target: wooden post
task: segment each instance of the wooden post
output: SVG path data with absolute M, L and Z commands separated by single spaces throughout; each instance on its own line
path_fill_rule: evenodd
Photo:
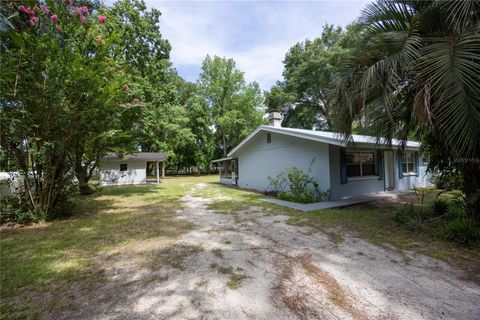
M 156 173 L 157 183 L 160 183 L 159 172 L 159 161 L 156 161 Z
M 162 165 L 162 179 L 166 178 L 165 177 L 165 163 L 163 160 Z

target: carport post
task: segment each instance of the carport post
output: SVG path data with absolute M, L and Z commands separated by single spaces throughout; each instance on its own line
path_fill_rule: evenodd
M 159 172 L 159 161 L 156 161 L 156 173 L 157 183 L 160 183 Z
M 162 179 L 166 178 L 165 177 L 165 161 L 162 161 Z

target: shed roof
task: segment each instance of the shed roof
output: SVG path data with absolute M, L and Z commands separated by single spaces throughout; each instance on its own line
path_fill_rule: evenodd
M 121 157 L 117 154 L 113 153 L 108 154 L 101 159 L 105 160 L 136 160 L 157 161 L 165 161 L 167 158 L 166 154 L 162 152 L 138 152 L 140 153 L 130 154 L 126 154 Z
M 358 145 L 382 146 L 386 147 L 390 146 L 389 142 L 386 139 L 378 137 L 362 135 L 351 135 L 347 141 L 345 140 L 345 136 L 340 133 L 290 128 L 276 127 L 261 125 L 251 134 L 232 150 L 228 155 L 230 157 L 232 156 L 259 132 L 263 131 L 277 133 L 301 138 L 344 147 L 348 145 L 353 145 L 360 144 Z M 403 146 L 409 149 L 419 149 L 421 143 L 414 141 L 407 141 L 392 139 L 391 144 L 393 146 Z

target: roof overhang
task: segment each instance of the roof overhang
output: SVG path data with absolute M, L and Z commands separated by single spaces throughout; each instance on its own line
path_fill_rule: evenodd
M 222 158 L 213 160 L 210 162 L 215 163 L 226 161 L 232 160 L 234 158 L 232 157 L 225 157 L 227 158 Z
M 135 160 L 156 161 L 163 161 L 167 160 L 167 157 L 165 153 L 161 152 L 138 152 L 140 153 L 130 154 L 126 154 L 122 156 L 114 153 L 108 154 L 102 158 L 102 160 L 107 161 L 118 161 Z
M 281 134 L 319 142 L 333 145 L 343 147 L 368 148 L 392 149 L 395 146 L 403 146 L 407 150 L 418 150 L 420 147 L 420 143 L 413 141 L 404 141 L 393 139 L 390 144 L 386 139 L 374 137 L 353 135 L 346 139 L 344 135 L 337 133 L 329 133 L 329 136 L 322 136 L 315 132 L 309 133 L 308 130 L 296 131 L 289 128 L 281 128 L 261 125 L 233 149 L 228 153 L 228 157 L 232 157 L 252 139 L 260 132 L 269 132 Z M 361 141 L 355 141 L 356 138 Z

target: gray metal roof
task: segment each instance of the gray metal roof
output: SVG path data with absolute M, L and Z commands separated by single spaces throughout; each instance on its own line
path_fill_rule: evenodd
M 126 154 L 121 157 L 117 154 L 111 153 L 102 158 L 104 160 L 136 160 L 157 161 L 165 161 L 167 158 L 166 154 L 162 152 L 138 152 L 140 153 L 132 154 Z
M 261 125 L 251 134 L 232 150 L 228 154 L 229 157 L 234 156 L 237 151 L 241 148 L 260 131 L 272 132 L 321 142 L 334 145 L 343 146 L 358 144 L 363 145 L 367 145 L 379 147 L 381 146 L 388 147 L 389 143 L 386 139 L 372 136 L 358 135 L 350 135 L 348 142 L 346 142 L 343 135 L 339 133 L 291 128 L 276 127 Z M 391 145 L 396 146 L 402 145 L 407 148 L 417 150 L 420 148 L 420 143 L 415 141 L 403 141 L 392 138 Z

